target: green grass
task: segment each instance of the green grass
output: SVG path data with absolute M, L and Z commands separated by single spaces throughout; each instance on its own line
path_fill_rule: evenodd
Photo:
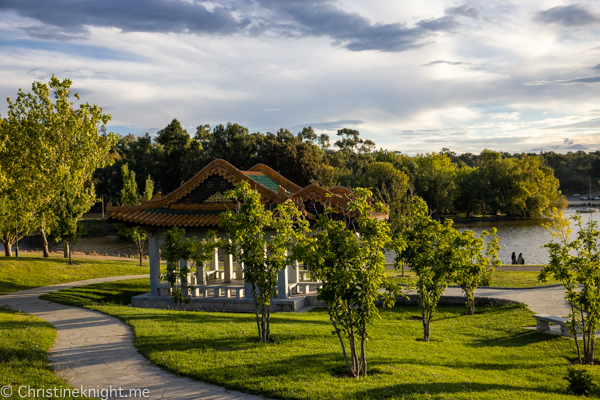
M 69 388 L 68 384 L 57 376 L 54 371 L 47 363 L 47 354 L 56 336 L 56 331 L 52 325 L 37 317 L 0 307 L 0 386 L 10 385 L 13 389 L 13 395 L 8 398 L 21 399 L 17 391 L 20 386 L 35 388 Z M 24 388 L 21 393 L 26 393 Z
M 121 319 L 133 328 L 136 348 L 157 365 L 175 373 L 249 393 L 260 393 L 267 397 L 291 399 L 511 399 L 576 399 L 564 394 L 567 384 L 563 379 L 575 353 L 573 342 L 565 338 L 543 334 L 527 328 L 534 325 L 531 312 L 523 306 L 479 307 L 477 315 L 465 316 L 465 307 L 441 306 L 432 323 L 432 342 L 422 342 L 422 323 L 411 318 L 420 315 L 418 307 L 406 306 L 382 310 L 382 319 L 375 323 L 367 347 L 370 376 L 359 379 L 343 378 L 345 367 L 337 338 L 331 334 L 332 329 L 326 311 L 317 309 L 307 313 L 278 313 L 273 315 L 271 329 L 275 342 L 271 344 L 256 343 L 256 329 L 254 316 L 250 314 L 191 312 L 131 308 L 106 302 L 114 298 L 123 301 L 118 291 L 148 291 L 148 280 L 136 282 L 117 282 L 74 289 L 43 296 L 44 300 L 65 301 L 109 314 Z M 591 367 L 590 372 L 598 382 L 600 372 Z
M 73 258 L 74 265 L 69 265 L 68 260 L 61 258 L 44 258 L 40 256 L 28 255 L 24 257 L 0 257 L 0 295 L 22 290 L 62 283 L 95 278 L 126 275 L 147 274 L 149 271 L 147 265 L 140 268 L 137 261 L 121 261 L 99 260 L 83 258 Z
M 545 286 L 557 284 L 560 283 L 554 279 L 550 279 L 544 283 L 539 282 L 537 278 L 539 276 L 539 272 L 531 271 L 493 271 L 491 287 L 517 287 L 515 288 Z M 386 271 L 388 277 L 393 277 L 400 280 L 401 273 L 398 271 Z M 407 270 L 405 273 L 405 277 L 409 279 L 416 280 L 417 278 L 413 272 Z

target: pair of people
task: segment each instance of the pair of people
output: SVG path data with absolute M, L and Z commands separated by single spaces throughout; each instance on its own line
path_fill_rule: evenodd
M 518 257 L 517 257 L 515 252 L 513 252 L 511 257 L 512 261 L 512 264 L 525 264 L 525 262 L 522 253 L 520 253 Z

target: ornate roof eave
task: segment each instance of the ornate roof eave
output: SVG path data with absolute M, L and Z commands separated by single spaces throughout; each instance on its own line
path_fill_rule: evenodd
M 217 174 L 221 176 L 232 184 L 236 184 L 242 181 L 247 181 L 253 189 L 257 190 L 261 195 L 261 201 L 268 204 L 284 202 L 288 198 L 266 187 L 247 176 L 225 160 L 218 159 L 211 162 L 197 174 L 177 189 L 167 195 L 152 199 L 140 205 L 130 206 L 114 206 L 110 205 L 106 207 L 107 212 L 132 211 L 139 211 L 151 209 L 159 207 L 170 207 L 180 209 L 216 209 L 220 206 L 211 206 L 205 203 L 197 204 L 174 204 L 179 200 L 188 194 L 212 175 Z
M 298 185 L 292 182 L 283 176 L 278 173 L 270 167 L 264 164 L 258 163 L 248 170 L 254 172 L 262 172 L 272 180 L 290 192 L 293 193 L 300 191 L 302 188 Z

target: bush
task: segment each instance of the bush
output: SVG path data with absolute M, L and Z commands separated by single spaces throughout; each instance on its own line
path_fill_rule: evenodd
M 587 370 L 570 367 L 568 370 L 567 375 L 564 379 L 568 381 L 569 385 L 567 389 L 567 393 L 580 396 L 583 395 L 588 396 L 596 394 L 597 390 L 597 386 L 593 383 L 593 379 L 591 375 Z

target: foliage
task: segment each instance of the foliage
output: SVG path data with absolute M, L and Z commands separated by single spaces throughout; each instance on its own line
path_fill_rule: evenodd
M 69 263 L 72 264 L 72 258 L 71 254 L 72 246 L 78 243 L 80 237 L 85 231 L 78 221 L 82 214 L 88 210 L 94 202 L 94 194 L 92 188 L 87 188 L 81 193 L 77 193 L 69 181 L 63 183 L 62 187 L 54 201 L 54 211 L 55 219 L 52 228 L 55 240 L 65 242 Z
M 129 171 L 128 164 L 124 164 L 121 169 L 123 178 L 123 187 L 121 190 L 121 195 L 120 199 L 121 205 L 126 206 L 139 205 L 139 197 L 138 188 L 135 177 L 135 171 Z
M 182 303 L 187 304 L 190 302 L 190 291 L 195 288 L 189 282 L 189 275 L 194 265 L 199 265 L 210 260 L 214 253 L 214 249 L 219 245 L 215 239 L 215 232 L 208 232 L 205 240 L 199 240 L 195 237 L 187 239 L 185 230 L 177 227 L 173 227 L 165 233 L 165 237 L 164 248 L 162 252 L 162 256 L 167 262 L 167 270 L 163 277 L 170 283 L 172 298 L 178 310 Z
M 567 388 L 567 393 L 572 394 L 578 396 L 587 396 L 594 395 L 598 392 L 598 388 L 593 379 L 592 375 L 586 370 L 581 368 L 569 367 L 567 370 L 567 375 L 564 379 L 568 381 L 569 385 Z
M 565 220 L 562 212 L 554 209 L 553 216 L 554 222 L 545 226 L 552 232 L 553 241 L 543 246 L 549 250 L 550 262 L 540 273 L 539 280 L 544 281 L 549 277 L 553 277 L 561 283 L 565 289 L 565 299 L 570 303 L 571 311 L 568 317 L 570 333 L 575 336 L 575 341 L 579 362 L 586 364 L 594 364 L 594 352 L 596 331 L 600 328 L 600 234 L 596 221 L 590 220 L 585 226 L 579 213 L 569 218 L 578 226 L 577 239 L 571 240 L 569 236 L 571 229 L 569 221 Z M 583 347 L 583 360 L 577 334 L 581 335 Z
M 326 303 L 330 319 L 340 343 L 348 372 L 353 377 L 367 376 L 366 342 L 369 337 L 369 328 L 380 315 L 375 303 L 381 299 L 387 307 L 394 305 L 399 288 L 388 279 L 385 272 L 386 265 L 384 250 L 389 247 L 391 238 L 389 225 L 375 217 L 375 213 L 388 211 L 382 203 L 373 204 L 369 201 L 372 195 L 369 189 L 356 188 L 349 196 L 347 210 L 352 216 L 353 220 L 340 220 L 332 208 L 327 208 L 313 227 L 315 233 L 310 239 L 298 246 L 296 251 L 313 278 L 323 281 L 317 298 Z M 383 287 L 389 289 L 383 293 L 378 292 Z
M 146 200 L 146 201 L 150 200 L 153 196 L 154 190 L 154 181 L 152 180 L 150 175 L 149 174 L 145 182 L 144 191 L 142 198 Z
M 453 248 L 455 254 L 453 255 L 454 263 L 454 280 L 462 289 L 467 299 L 467 303 L 469 314 L 473 315 L 475 312 L 475 306 L 474 291 L 479 285 L 488 286 L 491 281 L 491 277 L 494 267 L 502 265 L 496 253 L 500 250 L 499 239 L 496 235 L 496 228 L 491 228 L 491 234 L 486 231 L 482 232 L 479 238 L 476 238 L 472 230 L 468 230 L 461 233 L 455 232 L 455 242 Z M 485 240 L 489 234 L 492 239 L 486 244 Z
M 278 271 L 293 263 L 293 255 L 287 251 L 298 243 L 308 230 L 308 222 L 303 219 L 301 213 L 292 201 L 288 200 L 276 207 L 274 211 L 261 203 L 259 193 L 251 189 L 247 181 L 243 181 L 235 185 L 234 189 L 225 192 L 226 197 L 238 202 L 237 210 L 223 213 L 220 226 L 227 232 L 228 240 L 221 241 L 221 245 L 228 254 L 232 254 L 238 263 L 243 264 L 245 282 L 250 285 L 255 307 L 256 322 L 260 341 L 267 342 L 271 341 L 270 332 L 270 309 L 272 300 L 276 294 Z M 267 234 L 267 229 L 273 230 Z
M 94 196 L 94 186 L 89 182 L 95 169 L 106 165 L 111 161 L 105 157 L 116 141 L 113 133 L 105 134 L 105 127 L 111 116 L 104 114 L 102 108 L 88 103 L 80 103 L 78 109 L 70 99 L 72 82 L 68 79 L 61 81 L 53 75 L 48 84 L 34 82 L 30 94 L 20 90 L 15 100 L 8 99 L 8 115 L 3 120 L 2 129 L 7 137 L 0 155 L 0 170 L 11 170 L 10 181 L 5 194 L 18 204 L 22 214 L 30 214 L 38 220 L 38 226 L 44 238 L 48 230 L 59 225 L 59 214 L 65 214 L 66 210 L 60 203 L 66 194 L 71 196 L 71 213 L 74 203 L 89 204 Z M 81 98 L 75 92 L 74 97 L 78 102 Z M 72 227 L 71 222 L 66 222 L 66 226 Z M 65 190 L 66 181 L 69 189 Z
M 431 218 L 427 212 L 427 206 L 421 198 L 415 196 L 413 219 L 411 225 L 403 231 L 395 234 L 395 242 L 401 242 L 401 246 L 397 245 L 396 265 L 400 265 L 404 261 L 417 276 L 416 286 L 421 306 L 424 342 L 430 340 L 430 323 L 442 293 L 451 281 L 455 273 L 454 266 L 456 259 L 456 254 L 454 250 L 456 231 L 452 225 L 452 220 L 447 219 L 442 223 Z

